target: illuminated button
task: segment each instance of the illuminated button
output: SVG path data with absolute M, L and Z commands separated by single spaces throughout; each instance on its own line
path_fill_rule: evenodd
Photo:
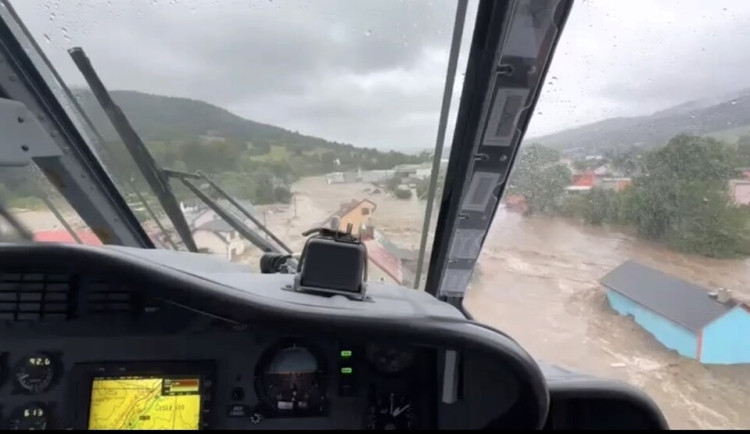
M 350 358 L 352 355 L 352 351 L 350 350 L 341 350 L 340 354 L 341 358 Z
M 341 374 L 347 375 L 351 375 L 353 373 L 353 369 L 350 367 L 341 367 Z

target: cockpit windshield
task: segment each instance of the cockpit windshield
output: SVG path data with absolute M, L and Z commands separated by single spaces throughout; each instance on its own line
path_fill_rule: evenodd
M 422 240 L 427 198 L 439 199 L 449 152 L 441 149 L 440 163 L 435 163 L 436 142 L 450 144 L 477 3 L 459 6 L 453 1 L 312 2 L 226 1 L 49 2 L 41 1 L 9 2 L 43 55 L 32 59 L 97 156 L 156 248 L 190 250 L 170 215 L 126 143 L 70 54 L 71 49 L 79 46 L 161 170 L 203 176 L 185 181 L 177 175 L 167 180 L 198 250 L 257 268 L 262 250 L 200 197 L 201 192 L 268 243 L 298 251 L 304 240 L 302 232 L 316 226 L 336 226 L 364 234 L 370 255 L 369 279 L 416 286 L 420 257 L 429 262 L 429 243 Z M 35 240 L 102 243 L 78 215 L 68 209 L 51 211 L 42 176 L 33 192 L 24 167 L 16 176 L 3 172 L 2 194 L 11 210 L 27 225 Z M 445 140 L 437 140 L 446 83 L 453 103 L 446 107 Z M 458 66 L 448 69 L 452 45 Z M 436 176 L 436 193 L 429 194 L 431 176 Z M 66 207 L 65 200 L 52 200 L 55 207 Z M 427 234 L 434 230 L 434 217 Z
M 12 29 L 98 163 L 117 188 L 111 208 L 123 205 L 135 219 L 130 244 L 202 252 L 257 269 L 264 250 L 299 251 L 309 228 L 325 226 L 359 233 L 367 246 L 369 280 L 427 289 L 464 309 L 478 321 L 508 332 L 539 359 L 636 384 L 656 400 L 673 428 L 748 428 L 747 393 L 750 387 L 750 177 L 750 31 L 750 3 L 743 1 L 578 1 L 568 13 L 568 2 L 522 0 L 503 3 L 514 17 L 508 36 L 516 45 L 478 58 L 498 60 L 489 82 L 465 87 L 491 96 L 467 94 L 467 132 L 450 153 L 462 88 L 476 79 L 466 67 L 479 1 L 223 1 L 181 0 L 96 1 L 0 0 L 2 18 L 24 22 Z M 58 167 L 30 165 L 0 169 L 0 198 L 13 215 L 0 224 L 6 239 L 19 230 L 11 222 L 22 222 L 34 240 L 101 245 L 123 236 L 86 222 L 110 222 L 112 214 L 80 215 L 91 208 L 70 201 L 88 195 L 85 189 L 62 195 L 75 172 L 58 179 Z M 443 271 L 441 292 L 424 282 L 431 256 Z M 436 230 L 437 210 L 452 211 L 441 215 L 446 231 Z M 555 22 L 568 21 L 557 45 Z

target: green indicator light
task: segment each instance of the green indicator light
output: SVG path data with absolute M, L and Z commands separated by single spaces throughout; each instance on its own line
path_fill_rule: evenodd
M 351 367 L 342 367 L 341 369 L 341 373 L 347 375 L 352 374 L 353 371 Z
M 340 356 L 343 358 L 348 358 L 352 356 L 352 351 L 350 350 L 343 350 L 340 352 Z

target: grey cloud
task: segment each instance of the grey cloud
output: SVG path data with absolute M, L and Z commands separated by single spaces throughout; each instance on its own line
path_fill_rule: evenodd
M 602 0 L 576 2 L 565 29 L 549 74 L 557 78 L 545 86 L 527 137 L 532 137 L 613 117 L 644 115 L 692 100 L 734 93 L 750 86 L 750 79 L 745 72 L 750 66 L 750 30 L 746 24 L 750 19 L 750 2 L 738 0 L 720 0 L 709 2 L 694 0 L 651 1 L 647 0 L 611 1 Z
M 360 145 L 392 148 L 433 146 L 456 3 L 451 0 L 416 2 L 391 0 L 371 2 L 326 0 L 322 2 L 171 1 L 109 2 L 94 1 L 49 3 L 40 1 L 23 1 L 15 6 L 34 34 L 45 33 L 51 35 L 54 43 L 42 46 L 68 82 L 83 83 L 63 49 L 78 44 L 85 49 L 108 86 L 204 100 L 230 109 L 245 117 L 328 138 Z M 391 80 L 419 82 L 413 90 L 384 79 L 369 90 L 357 85 L 375 74 L 397 72 Z M 424 69 L 427 52 L 432 53 L 432 68 Z M 398 123 L 402 119 L 421 119 L 410 126 Z M 48 19 L 52 12 L 57 13 L 54 20 Z

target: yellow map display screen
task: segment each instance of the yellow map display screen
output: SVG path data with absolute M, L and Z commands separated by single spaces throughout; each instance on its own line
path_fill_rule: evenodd
M 200 378 L 188 378 L 121 377 L 117 378 L 93 378 L 88 429 L 95 430 L 195 430 L 199 429 L 201 409 Z

